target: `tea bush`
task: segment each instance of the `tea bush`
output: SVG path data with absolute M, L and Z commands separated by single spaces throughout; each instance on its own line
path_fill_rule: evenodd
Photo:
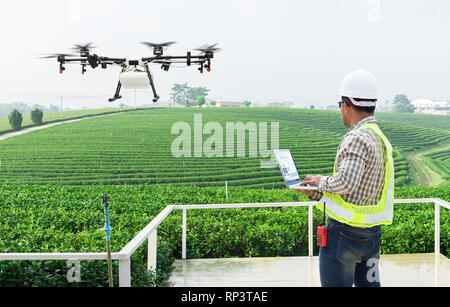
M 112 232 L 111 243 L 113 252 L 118 252 L 168 204 L 199 204 L 309 201 L 304 195 L 287 189 L 270 190 L 258 189 L 230 188 L 227 200 L 223 188 L 158 185 L 70 186 L 49 186 L 27 185 L 18 186 L 2 185 L 0 189 L 0 252 L 105 252 L 105 234 L 101 231 L 104 221 L 101 195 L 107 193 L 109 197 Z M 200 209 L 187 210 L 187 258 L 243 257 L 304 256 L 308 254 L 308 207 L 285 207 L 281 208 Z M 105 261 L 81 261 L 81 283 L 68 283 L 67 278 L 68 267 L 66 261 L 0 261 L 0 286 L 59 286 L 68 287 L 91 286 L 107 286 L 107 267 Z M 381 252 L 386 254 L 434 252 L 434 206 L 429 204 L 395 205 L 394 224 L 383 227 Z M 147 244 L 143 244 L 133 255 L 131 260 L 132 286 L 158 286 L 172 269 L 172 262 L 181 256 L 181 210 L 174 210 L 158 228 L 157 272 L 148 272 L 146 266 Z M 411 188 L 396 188 L 395 198 L 438 198 L 450 200 L 449 190 L 444 188 L 415 187 Z M 441 209 L 441 253 L 449 257 L 450 213 L 445 209 Z M 321 220 L 322 214 L 314 209 L 314 229 Z M 118 286 L 118 264 L 114 261 L 114 284 Z M 318 251 L 316 245 L 313 250 L 316 256 Z

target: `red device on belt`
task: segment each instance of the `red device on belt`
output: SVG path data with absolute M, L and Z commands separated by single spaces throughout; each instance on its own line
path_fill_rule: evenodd
M 326 226 L 318 226 L 317 231 L 317 245 L 319 246 L 326 247 L 327 243 L 327 230 Z
M 319 246 L 326 247 L 327 245 L 327 229 L 325 225 L 325 211 L 326 205 L 324 202 L 323 219 L 323 223 L 317 227 L 317 245 Z

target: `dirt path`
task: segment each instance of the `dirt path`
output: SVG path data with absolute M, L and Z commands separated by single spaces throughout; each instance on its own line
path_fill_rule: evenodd
M 417 180 L 417 185 L 432 185 L 432 181 L 430 176 L 424 169 L 419 162 L 415 156 L 412 156 L 407 158 L 407 159 L 412 167 L 411 170 L 415 173 Z
M 423 162 L 423 156 L 430 153 L 446 149 L 450 149 L 450 145 L 448 144 L 441 147 L 437 147 L 426 151 L 417 153 L 417 154 L 405 157 L 410 163 L 412 167 L 411 169 L 415 174 L 417 178 L 417 185 L 437 185 L 445 181 L 440 174 L 434 171 Z

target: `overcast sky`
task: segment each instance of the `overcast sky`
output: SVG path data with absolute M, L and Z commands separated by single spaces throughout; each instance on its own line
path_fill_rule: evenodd
M 173 84 L 186 82 L 191 86 L 204 86 L 210 89 L 209 99 L 236 101 L 249 100 L 255 102 L 292 101 L 298 104 L 330 105 L 337 101 L 336 95 L 343 77 L 353 69 L 364 68 L 373 73 L 380 83 L 381 100 L 392 100 L 395 94 L 404 93 L 410 98 L 450 99 L 450 1 L 446 0 L 237 0 L 163 0 L 159 1 L 85 0 L 0 0 L 0 51 L 3 71 L 0 75 L 0 103 L 19 101 L 44 104 L 59 104 L 58 95 L 70 97 L 67 107 L 108 106 L 106 98 L 113 95 L 118 80 L 119 68 L 89 70 L 83 77 L 79 66 L 69 66 L 64 74 L 60 75 L 57 60 L 38 60 L 41 53 L 68 52 L 73 44 L 93 42 L 97 47 L 94 52 L 102 56 L 137 58 L 152 55 L 152 51 L 139 43 L 143 41 L 159 42 L 174 41 L 180 42 L 167 50 L 167 54 L 183 54 L 206 43 L 218 43 L 222 50 L 213 61 L 212 72 L 199 74 L 196 67 L 173 68 L 168 73 L 153 65 L 157 88 L 162 100 L 168 99 Z M 130 101 L 135 91 L 123 90 L 124 102 Z M 139 93 L 139 101 L 151 100 L 151 90 L 146 93 Z

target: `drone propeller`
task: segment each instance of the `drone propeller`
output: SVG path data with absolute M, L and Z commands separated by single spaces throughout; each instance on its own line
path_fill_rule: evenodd
M 53 54 L 49 54 L 45 56 L 39 58 L 41 59 L 58 58 L 63 58 L 67 56 L 75 56 L 72 54 L 68 54 L 57 53 Z
M 62 74 L 65 69 L 64 65 L 65 61 L 65 57 L 68 56 L 75 56 L 71 54 L 54 53 L 56 54 L 48 54 L 45 56 L 40 57 L 40 59 L 44 59 L 57 58 L 58 61 L 60 65 L 60 74 Z
M 210 59 L 214 57 L 214 52 L 218 52 L 222 49 L 215 47 L 219 44 L 217 43 L 210 45 L 203 45 L 198 48 L 193 50 L 200 51 L 207 59 L 205 64 L 203 61 L 198 69 L 202 74 L 205 67 L 209 73 L 211 70 L 211 66 Z
M 78 44 L 74 44 L 74 47 L 71 48 L 77 50 L 81 49 L 88 50 L 96 48 L 91 45 L 94 43 L 87 43 L 89 44 L 82 45 Z
M 169 42 L 161 43 L 144 42 L 140 43 L 146 45 L 152 48 L 157 47 L 168 47 L 178 42 L 170 41 Z
M 217 43 L 216 43 L 212 45 L 203 45 L 196 49 L 193 50 L 195 50 L 205 54 L 209 52 L 217 52 L 221 50 L 220 48 L 216 48 L 216 46 L 219 44 Z
M 163 53 L 163 48 L 166 48 L 178 42 L 170 41 L 169 42 L 161 43 L 144 42 L 140 43 L 143 44 L 151 48 L 153 48 L 154 52 L 154 55 L 159 56 L 161 56 Z
M 95 48 L 97 48 L 91 45 L 94 43 L 90 43 L 83 45 L 77 44 L 73 45 L 75 46 L 70 49 L 74 50 L 78 50 L 80 52 L 81 56 L 85 56 L 88 55 L 90 50 Z

